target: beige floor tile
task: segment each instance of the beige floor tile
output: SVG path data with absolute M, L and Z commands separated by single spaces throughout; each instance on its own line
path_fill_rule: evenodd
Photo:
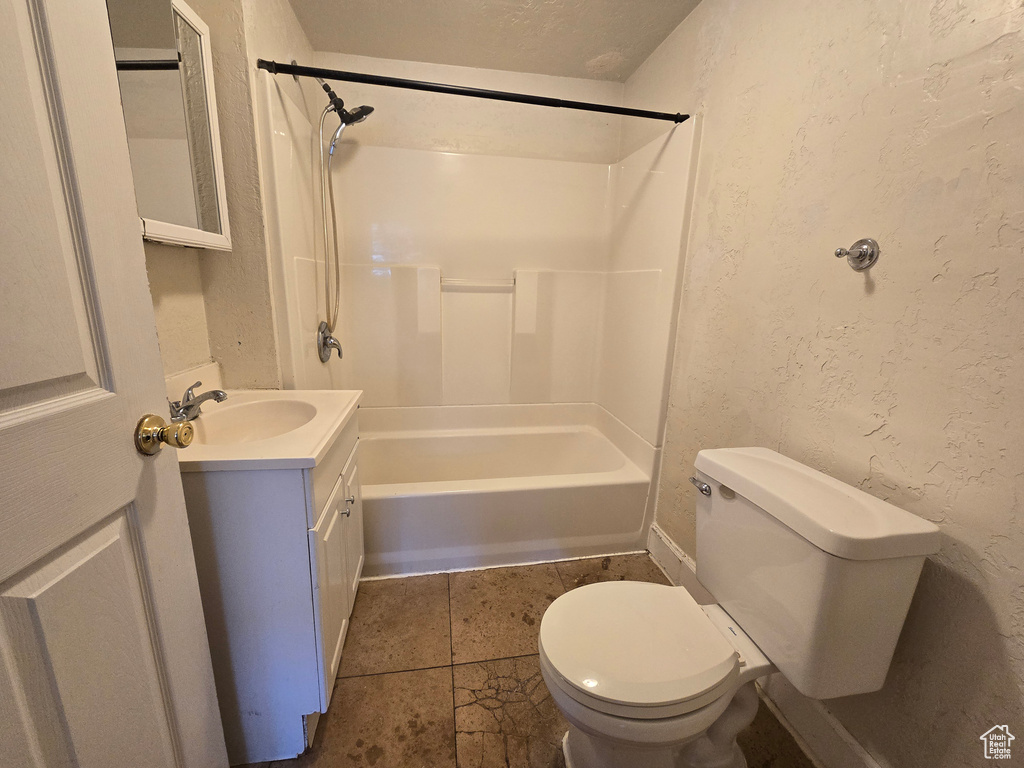
M 337 682 L 329 710 L 319 726 L 316 739 L 310 751 L 297 759 L 270 763 L 272 768 L 456 768 L 451 667 L 439 668 L 342 679 Z
M 453 661 L 459 663 L 488 660 L 536 653 L 540 621 L 548 605 L 564 591 L 553 564 L 538 565 L 454 573 L 450 575 Z
M 448 582 L 447 574 L 362 582 L 360 586 L 343 652 L 339 673 L 340 677 L 400 671 L 451 665 L 451 655 Z
M 564 768 L 560 742 L 567 726 L 542 681 L 536 656 L 537 636 L 544 610 L 562 591 L 593 582 L 623 579 L 669 583 L 646 555 L 628 555 L 569 562 L 363 583 L 342 661 L 343 665 L 330 708 L 320 723 L 316 742 L 310 752 L 294 760 L 263 764 L 252 768 L 456 768 L 550 768 Z M 738 739 L 751 768 L 812 768 L 813 763 L 763 703 L 753 724 Z M 449 624 L 449 585 L 452 617 Z M 453 645 L 456 666 L 451 667 Z
M 454 666 L 456 746 L 459 768 L 561 768 L 564 764 L 561 748 L 561 740 L 568 726 L 550 696 L 541 676 L 537 655 Z
M 814 763 L 803 752 L 791 734 L 778 720 L 762 701 L 753 723 L 739 735 L 737 740 L 748 762 L 748 768 L 814 768 Z
M 563 585 L 567 591 L 588 584 L 605 581 L 626 580 L 670 584 L 669 580 L 647 554 L 633 554 L 560 562 L 555 564 Z

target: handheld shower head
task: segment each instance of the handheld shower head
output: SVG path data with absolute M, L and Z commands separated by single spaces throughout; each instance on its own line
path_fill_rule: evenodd
M 374 111 L 373 107 L 364 105 L 349 111 L 342 109 L 337 111 L 340 123 L 337 129 L 333 135 L 329 147 L 329 153 L 332 157 L 335 146 L 343 133 L 345 128 L 349 125 L 361 122 L 366 119 L 367 116 Z
M 322 111 L 319 124 L 320 174 L 321 205 L 324 239 L 324 263 L 325 273 L 324 286 L 327 321 L 321 322 L 318 337 L 319 360 L 326 363 L 329 358 L 332 346 L 341 354 L 340 346 L 332 335 L 338 319 L 340 300 L 340 267 L 339 246 L 332 167 L 335 147 L 348 125 L 361 122 L 373 111 L 373 107 L 363 105 L 350 111 L 345 110 L 343 100 L 338 97 L 327 82 L 318 77 L 317 81 L 328 95 L 330 102 Z M 339 117 L 339 124 L 329 142 L 329 148 L 325 154 L 324 136 L 325 120 L 331 111 Z M 328 215 L 328 201 L 330 210 Z
M 373 107 L 367 105 L 363 105 L 352 110 L 340 112 L 339 116 L 342 122 L 349 125 L 361 122 L 374 111 Z

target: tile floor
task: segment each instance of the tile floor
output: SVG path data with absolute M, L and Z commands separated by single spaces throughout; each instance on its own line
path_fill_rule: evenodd
M 557 563 L 364 582 L 360 587 L 331 704 L 310 751 L 296 759 L 263 764 L 258 768 L 564 768 L 560 743 L 567 726 L 547 692 L 538 667 L 537 635 L 544 610 L 559 594 L 591 582 L 621 579 L 669 583 L 645 553 Z M 751 768 L 809 768 L 813 766 L 779 722 L 762 706 L 756 720 L 740 740 Z

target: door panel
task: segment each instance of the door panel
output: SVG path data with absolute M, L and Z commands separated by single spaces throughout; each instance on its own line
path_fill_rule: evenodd
M 26 13 L 18 13 L 14 3 L 0 3 L 0 27 L 3 31 L 3 46 L 0 55 L 7 76 L 0 80 L 0 154 L 5 160 L 0 167 L 1 188 L 21 192 L 7 201 L 0 226 L 0 263 L 5 279 L 5 300 L 0 306 L 0 340 L 5 358 L 18 360 L 20 364 L 0 366 L 0 413 L 40 402 L 61 394 L 98 388 L 102 356 L 96 348 L 86 306 L 92 303 L 80 273 L 85 257 L 71 233 L 81 228 L 80 213 L 64 193 L 65 182 L 56 156 L 68 148 L 56 146 L 48 112 L 46 72 L 30 65 L 25 55 L 36 50 Z
M 343 517 L 340 513 L 344 503 L 343 480 L 339 478 L 318 524 L 309 532 L 311 557 L 313 562 L 315 617 L 319 626 L 320 656 L 322 660 L 321 711 L 326 711 L 334 686 L 350 610 L 346 588 L 345 545 L 343 534 Z
M 336 675 L 340 660 L 343 641 L 349 614 L 348 596 L 346 590 L 346 581 L 345 554 L 341 508 L 340 504 L 334 507 L 330 525 L 325 532 L 323 541 L 326 564 L 326 584 L 322 586 L 322 594 L 326 599 L 329 618 L 325 650 L 328 674 L 332 681 Z
M 0 81 L 0 185 L 4 192 L 0 220 L 0 270 L 4 277 L 4 299 L 0 304 L 0 347 L 3 357 L 0 376 L 0 457 L 30 461 L 39 474 L 52 478 L 52 486 L 34 489 L 34 507 L 10 513 L 0 540 L 0 582 L 98 519 L 94 508 L 76 507 L 54 516 L 39 529 L 36 509 L 59 509 L 69 490 L 95 498 L 105 515 L 131 501 L 135 489 L 115 481 L 124 474 L 105 472 L 108 462 L 131 459 L 122 437 L 108 432 L 107 426 L 120 420 L 115 396 L 100 385 L 100 370 L 107 368 L 87 307 L 93 302 L 85 240 L 72 237 L 86 226 L 75 188 L 67 135 L 58 129 L 62 122 L 56 74 L 38 62 L 52 61 L 38 7 L 6 0 L 0 3 L 0 66 L 6 74 Z M 94 449 L 92 461 L 80 461 L 81 442 L 87 435 Z M 34 478 L 15 475 L 13 492 L 36 486 Z
M 345 542 L 346 586 L 349 616 L 353 610 L 364 560 L 363 521 L 363 511 L 360 480 L 357 461 L 357 447 L 344 471 L 345 497 L 354 499 L 354 503 L 348 504 L 350 512 L 346 519 L 343 533 Z
M 46 765 L 60 764 L 72 753 L 83 768 L 144 764 L 169 766 L 176 763 L 159 672 L 160 664 L 149 628 L 149 590 L 142 580 L 129 523 L 131 510 L 123 510 L 55 557 L 11 581 L 0 593 L 0 628 L 17 663 L 17 688 L 24 692 L 19 720 L 24 728 L 46 736 L 39 744 Z M 56 730 L 44 725 L 56 715 L 62 727 Z
M 0 766 L 226 766 L 227 762 L 176 458 L 171 449 L 145 459 L 134 450 L 133 429 L 145 412 L 166 414 L 166 402 L 105 4 L 75 0 L 0 0 L 0 288 Z

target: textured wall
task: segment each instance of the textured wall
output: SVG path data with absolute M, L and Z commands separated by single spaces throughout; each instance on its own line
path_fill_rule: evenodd
M 245 33 L 248 56 L 256 81 L 266 73 L 255 73 L 256 60 L 260 58 L 282 62 L 296 61 L 301 64 L 314 65 L 314 52 L 288 0 L 242 0 L 245 20 Z M 295 103 L 301 105 L 311 122 L 319 118 L 320 111 L 326 104 L 326 96 L 315 81 L 309 78 L 278 76 L 274 80 Z
M 255 68 L 257 58 L 308 63 L 313 59 L 313 52 L 287 0 L 243 0 L 246 42 L 257 119 L 255 133 L 259 155 L 263 213 L 265 217 L 270 274 L 282 387 L 311 387 L 311 380 L 297 378 L 296 365 L 300 369 L 316 355 L 311 343 L 317 325 L 303 338 L 295 316 L 289 314 L 290 298 L 296 287 L 294 258 L 311 257 L 316 227 L 311 213 L 319 203 L 314 201 L 313 130 L 310 126 L 326 102 L 325 95 L 313 79 L 271 75 Z M 269 146 L 283 143 L 287 149 L 277 155 L 277 161 L 283 164 L 275 170 L 275 157 Z M 278 117 L 278 130 L 270 130 L 272 112 Z
M 280 386 L 271 289 L 257 161 L 252 92 L 250 84 L 242 0 L 191 0 L 190 5 L 210 27 L 219 119 L 232 240 L 231 252 L 174 248 L 146 243 L 147 263 L 165 371 L 168 375 L 207 361 L 212 357 L 221 365 L 225 386 L 240 388 L 272 388 Z M 277 7 L 275 3 L 267 2 L 268 9 Z
M 1024 637 L 1023 398 L 1024 362 L 1024 72 L 1024 9 L 1019 0 L 930 0 L 838 3 L 704 1 L 627 83 L 627 103 L 653 108 L 702 110 L 705 117 L 657 514 L 658 523 L 686 550 L 694 553 L 694 501 L 687 477 L 700 447 L 767 445 L 940 524 L 943 550 L 927 564 L 886 687 L 881 692 L 827 703 L 858 740 L 885 765 L 961 767 L 981 759 L 979 735 L 997 722 L 1024 730 Z M 867 275 L 855 274 L 831 252 L 867 235 L 879 239 L 884 254 Z M 645 137 L 627 133 L 626 148 Z
M 160 351 L 165 373 L 168 376 L 210 361 L 210 352 L 197 251 L 154 243 L 145 242 L 146 264 L 150 290 L 155 312 Z
M 209 329 L 210 351 L 222 368 L 225 386 L 237 388 L 272 388 L 280 385 L 270 280 L 257 161 L 253 100 L 246 46 L 242 0 L 192 0 L 190 4 L 209 26 L 212 42 L 218 112 L 224 160 L 232 244 L 231 252 L 204 252 L 200 260 L 204 299 Z

